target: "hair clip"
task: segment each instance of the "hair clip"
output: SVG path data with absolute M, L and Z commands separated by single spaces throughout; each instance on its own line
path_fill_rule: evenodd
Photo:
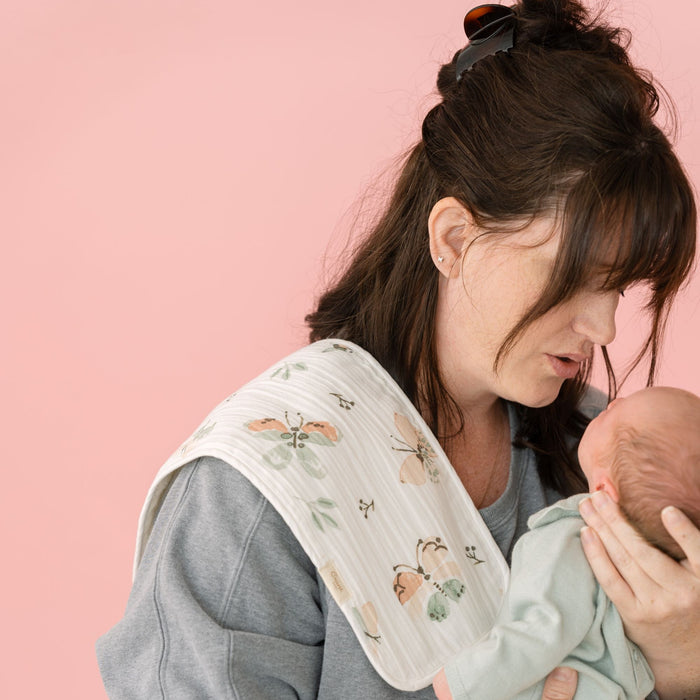
M 512 8 L 503 5 L 488 4 L 475 7 L 467 13 L 464 19 L 464 29 L 469 42 L 466 48 L 459 54 L 456 64 L 456 80 L 460 80 L 463 73 L 472 69 L 475 63 L 485 57 L 496 54 L 501 51 L 507 51 L 514 46 L 514 36 L 516 17 Z

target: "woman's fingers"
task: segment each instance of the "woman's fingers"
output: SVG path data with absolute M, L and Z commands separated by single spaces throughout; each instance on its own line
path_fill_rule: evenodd
M 546 678 L 542 696 L 542 700 L 573 700 L 576 691 L 578 675 L 576 671 L 567 667 L 560 667 L 553 670 Z
M 668 570 L 669 558 L 657 549 L 649 545 L 625 519 L 616 503 L 605 492 L 597 492 L 590 498 L 581 502 L 580 511 L 587 525 L 593 528 L 605 547 L 607 557 L 637 596 L 650 595 L 657 585 L 674 584 L 673 577 L 676 572 Z M 598 578 L 602 585 L 604 580 Z M 609 592 L 604 584 L 604 589 Z
M 670 507 L 661 512 L 664 524 L 688 557 L 680 564 L 643 540 L 625 520 L 616 504 L 604 494 L 597 493 L 581 502 L 580 511 L 588 526 L 581 531 L 581 539 L 585 554 L 597 579 L 622 616 L 627 636 L 640 646 L 655 675 L 657 691 L 664 697 L 695 697 L 700 683 L 700 638 L 696 632 L 700 627 L 700 532 L 678 509 Z
M 581 542 L 587 559 L 596 578 L 610 599 L 619 607 L 628 608 L 635 599 L 634 593 L 626 581 L 620 574 L 618 570 L 609 557 L 606 549 L 594 530 L 589 527 L 584 527 L 581 532 Z
M 582 530 L 581 539 L 585 554 L 597 579 L 608 596 L 620 611 L 626 626 L 648 626 L 674 618 L 677 624 L 682 624 L 688 614 L 695 620 L 700 594 L 700 548 L 700 533 L 686 517 L 674 508 L 665 511 L 664 522 L 669 519 L 669 531 L 681 541 L 689 556 L 684 567 L 647 542 L 626 522 L 617 505 L 608 496 L 601 493 L 583 501 L 580 507 L 581 513 L 589 527 Z
M 573 700 L 576 691 L 578 675 L 576 671 L 567 667 L 560 667 L 553 670 L 546 678 L 542 696 L 542 700 Z M 443 668 L 435 678 L 433 683 L 433 687 L 438 700 L 452 700 L 452 696 L 448 686 L 445 673 Z
M 687 558 L 686 568 L 700 578 L 700 532 L 683 512 L 672 506 L 667 506 L 661 513 L 662 521 L 666 529 L 682 549 Z

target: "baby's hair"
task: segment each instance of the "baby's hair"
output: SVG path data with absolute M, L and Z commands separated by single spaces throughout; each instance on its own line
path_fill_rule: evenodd
M 670 423 L 662 419 L 657 429 L 643 432 L 628 424 L 618 427 L 611 472 L 619 494 L 619 506 L 628 520 L 646 540 L 677 560 L 685 558 L 685 554 L 664 527 L 660 516 L 662 509 L 669 505 L 677 506 L 696 526 L 700 528 L 700 414 L 696 407 L 693 414 L 683 410 L 683 420 Z M 680 429 L 685 433 L 679 439 Z

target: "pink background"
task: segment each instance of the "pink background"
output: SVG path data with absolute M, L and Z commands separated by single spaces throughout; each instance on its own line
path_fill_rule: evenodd
M 465 5 L 454 0 L 428 4 L 414 0 L 237 3 L 221 0 L 22 0 L 5 0 L 0 14 L 1 84 L 3 272 L 0 276 L 3 455 L 7 477 L 2 489 L 2 697 L 105 697 L 94 660 L 93 641 L 119 619 L 127 599 L 136 522 L 143 498 L 157 468 L 220 399 L 305 340 L 303 318 L 322 286 L 323 272 L 345 242 L 351 205 L 397 153 L 414 142 L 419 121 L 429 105 L 437 66 L 464 42 L 460 27 Z M 700 78 L 696 39 L 700 8 L 695 0 L 621 0 L 610 3 L 620 21 L 635 31 L 634 55 L 664 82 L 683 116 L 677 147 L 695 182 L 700 181 L 700 133 L 696 100 Z M 700 282 L 695 278 L 678 305 L 669 333 L 661 380 L 700 392 L 700 376 L 696 348 Z M 640 334 L 628 300 L 620 315 L 618 347 L 628 353 Z

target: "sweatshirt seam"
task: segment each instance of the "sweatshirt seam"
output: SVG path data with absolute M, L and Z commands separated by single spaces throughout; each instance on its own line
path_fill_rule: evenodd
M 236 689 L 234 682 L 232 672 L 233 664 L 230 660 L 227 664 L 227 676 L 232 696 L 236 700 L 242 700 Z M 227 637 L 227 658 L 232 661 L 233 658 L 233 633 L 229 630 Z
M 218 621 L 222 625 L 230 608 L 232 600 L 242 575 L 243 564 L 251 547 L 252 541 L 262 519 L 267 503 L 266 499 L 259 491 L 259 505 L 252 522 L 244 538 L 244 543 L 238 561 L 237 561 L 234 575 L 231 580 L 230 586 L 225 596 L 220 610 L 218 613 Z
M 251 546 L 252 541 L 262 519 L 267 505 L 267 499 L 258 491 L 259 503 L 258 508 L 254 518 L 245 536 L 243 545 L 240 556 L 234 570 L 234 575 L 231 580 L 231 583 L 218 614 L 219 622 L 222 626 L 230 607 L 242 575 L 243 564 L 247 556 Z M 228 655 L 227 674 L 230 687 L 233 696 L 236 700 L 240 700 L 240 696 L 236 689 L 233 674 L 233 631 L 229 630 L 228 639 Z
M 194 463 L 180 498 L 170 517 L 164 533 L 161 546 L 158 553 L 155 569 L 153 593 L 153 601 L 156 617 L 161 635 L 161 653 L 158 665 L 158 686 L 162 700 L 166 699 L 165 686 L 165 672 L 167 661 L 169 639 L 159 595 L 160 591 L 161 567 L 164 557 L 164 552 L 171 537 L 174 523 L 187 497 L 192 479 L 200 465 L 201 457 Z

